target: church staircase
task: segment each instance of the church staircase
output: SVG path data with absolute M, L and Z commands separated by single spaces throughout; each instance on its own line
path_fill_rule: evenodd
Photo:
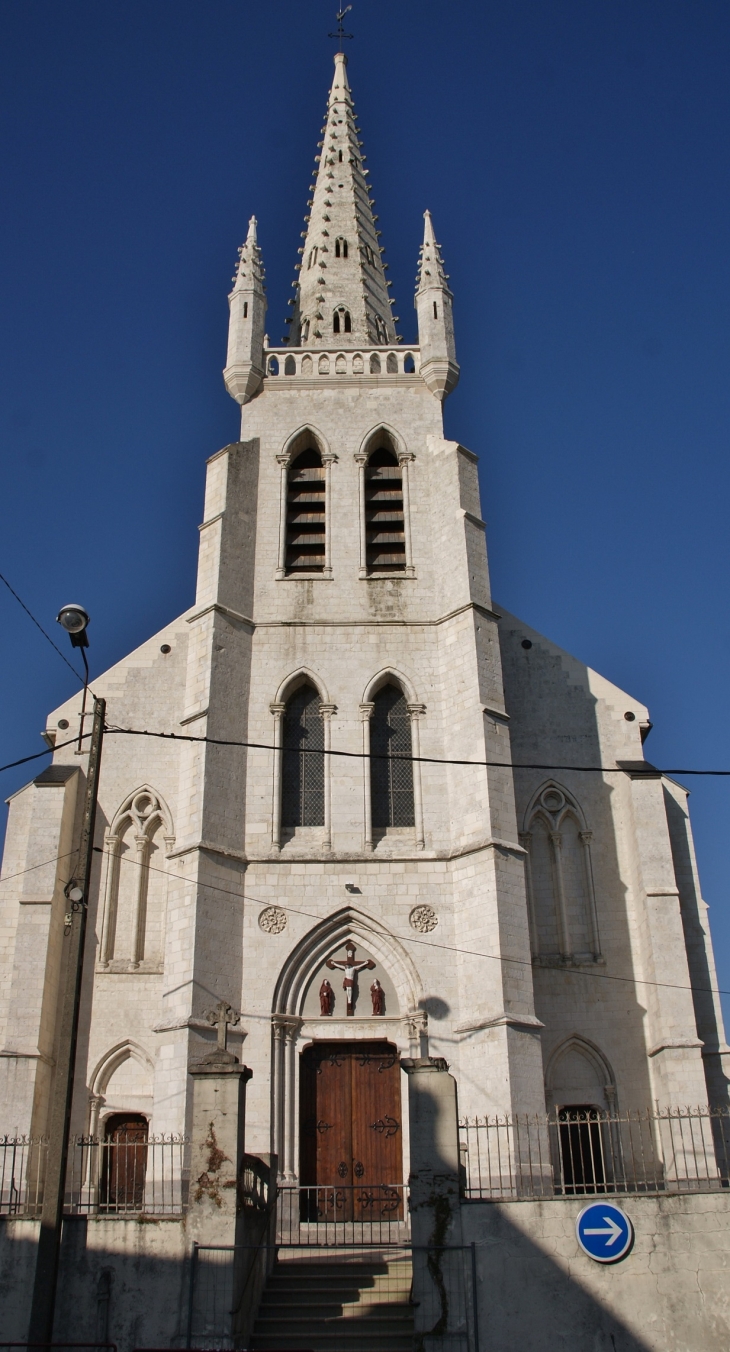
M 394 1258 L 380 1251 L 363 1261 L 361 1254 L 349 1260 L 343 1253 L 326 1258 L 284 1259 L 277 1262 L 266 1284 L 251 1341 L 252 1352 L 268 1352 L 307 1349 L 311 1352 L 393 1352 L 412 1352 L 414 1332 L 413 1308 L 411 1301 L 412 1261 L 401 1252 Z

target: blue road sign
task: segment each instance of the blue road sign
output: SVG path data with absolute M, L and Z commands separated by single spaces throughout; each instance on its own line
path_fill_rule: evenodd
M 597 1262 L 612 1263 L 622 1259 L 629 1251 L 634 1241 L 634 1231 L 632 1223 L 626 1214 L 614 1204 L 609 1202 L 594 1202 L 583 1208 L 576 1221 L 576 1235 L 579 1245 L 588 1256 Z

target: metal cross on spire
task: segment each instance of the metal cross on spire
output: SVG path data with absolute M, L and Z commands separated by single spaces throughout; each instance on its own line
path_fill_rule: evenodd
M 355 36 L 344 31 L 344 19 L 347 13 L 353 9 L 351 4 L 340 9 L 336 14 L 336 19 L 338 26 L 337 31 L 329 34 L 329 38 L 337 39 L 339 44 L 339 50 L 342 51 L 342 45 L 344 40 L 351 39 Z

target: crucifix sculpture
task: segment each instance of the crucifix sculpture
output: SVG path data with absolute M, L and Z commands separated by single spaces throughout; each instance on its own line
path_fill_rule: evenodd
M 219 1059 L 226 1059 L 232 1055 L 227 1048 L 227 1036 L 229 1026 L 234 1026 L 240 1022 L 240 1013 L 236 1012 L 228 1002 L 222 1000 L 212 1009 L 205 1012 L 205 1017 L 209 1024 L 217 1027 L 217 1054 Z
M 372 959 L 358 962 L 355 959 L 356 948 L 352 941 L 347 941 L 345 946 L 346 956 L 344 961 L 331 959 L 327 960 L 326 966 L 331 969 L 339 969 L 344 971 L 343 988 L 345 992 L 347 1016 L 354 1016 L 354 999 L 356 991 L 357 973 L 363 970 L 374 969 L 376 965 Z

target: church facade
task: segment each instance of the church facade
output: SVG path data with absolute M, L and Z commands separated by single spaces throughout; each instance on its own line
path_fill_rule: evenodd
M 209 459 L 195 604 L 93 684 L 107 709 L 73 1119 L 74 1133 L 108 1139 L 119 1126 L 157 1134 L 189 1132 L 192 1098 L 190 1067 L 216 1039 L 208 1014 L 223 1002 L 231 1006 L 228 1045 L 251 1069 L 246 1118 L 246 1150 L 278 1156 L 280 1178 L 294 1183 L 356 1182 L 364 1159 L 369 1182 L 396 1184 L 409 1175 L 407 1078 L 396 1073 L 400 1058 L 442 1057 L 456 1079 L 461 1115 L 521 1114 L 590 1107 L 606 1111 L 726 1103 L 728 1066 L 705 903 L 701 899 L 685 790 L 644 760 L 647 708 L 492 602 L 475 454 L 443 436 L 442 403 L 458 381 L 451 292 L 428 212 L 417 281 L 418 345 L 399 342 L 344 56 L 337 55 L 285 345 L 268 346 L 262 260 L 253 219 L 231 289 L 226 386 L 241 407 L 241 438 Z M 0 1073 L 4 1133 L 40 1137 L 47 1131 L 62 971 L 64 918 L 78 840 L 86 757 L 67 744 L 40 775 L 11 798 L 2 890 Z M 78 732 L 81 701 L 76 695 L 48 717 L 49 746 Z M 340 1134 L 330 1148 L 319 1139 L 323 1063 L 336 1077 L 326 1104 Z M 356 1075 L 379 1056 L 385 1097 L 371 1101 Z M 357 1119 L 363 1095 L 383 1126 L 359 1143 Z

